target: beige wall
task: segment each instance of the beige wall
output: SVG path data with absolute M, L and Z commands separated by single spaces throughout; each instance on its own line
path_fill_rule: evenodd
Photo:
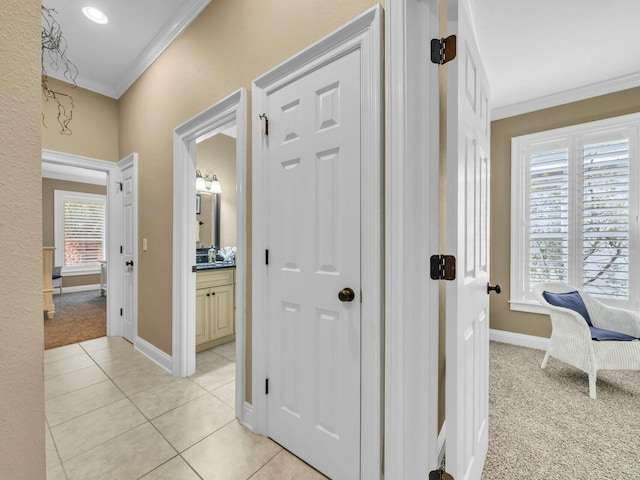
M 73 88 L 69 85 L 49 77 L 48 82 L 49 88 L 72 96 L 74 103 L 73 118 L 69 125 L 72 135 L 61 134 L 57 120 L 57 108 L 53 101 L 42 101 L 42 110 L 44 114 L 44 124 L 42 128 L 42 148 L 67 153 L 108 161 L 117 161 L 121 158 L 118 153 L 118 102 L 108 97 L 77 87 Z
M 549 316 L 511 311 L 508 303 L 510 292 L 510 264 L 511 152 L 511 138 L 517 136 L 633 113 L 640 111 L 640 87 L 578 102 L 492 122 L 491 149 L 491 277 L 492 283 L 500 283 L 503 287 L 503 293 L 498 296 L 491 296 L 490 313 L 491 328 L 536 336 L 549 337 L 551 332 Z
M 140 249 L 138 335 L 171 355 L 171 329 L 172 185 L 172 131 L 177 126 L 241 87 L 251 90 L 251 81 L 378 2 L 371 0 L 279 0 L 215 0 L 175 42 L 171 45 L 122 97 L 119 104 L 119 150 L 121 157 L 132 152 L 139 152 L 139 238 L 148 238 L 148 252 Z M 248 351 L 251 347 L 251 309 L 247 309 Z M 251 249 L 251 237 L 249 231 L 247 248 Z M 248 159 L 248 179 L 252 175 Z M 248 191 L 247 206 L 252 201 Z
M 237 218 L 237 197 L 235 189 L 236 181 L 236 139 L 224 134 L 218 134 L 198 144 L 196 155 L 197 168 L 210 176 L 216 175 L 221 185 L 223 192 L 220 196 L 220 244 L 216 247 L 237 246 L 236 222 Z M 213 244 L 212 235 L 212 221 L 213 195 L 203 194 L 201 196 L 203 209 L 198 218 L 205 223 L 200 228 L 200 244 L 207 246 Z
M 54 190 L 60 190 L 98 194 L 106 194 L 106 187 L 104 186 L 74 182 L 46 178 L 42 178 L 42 236 L 43 246 L 54 246 Z M 62 281 L 63 287 L 72 287 L 86 285 L 95 285 L 100 283 L 100 274 L 88 275 L 64 276 Z
M 0 163 L 2 170 L 0 177 L 0 262 L 3 272 L 0 278 L 0 392 L 0 479 L 36 480 L 45 478 L 45 430 L 43 362 L 43 326 L 41 210 L 40 206 L 41 182 L 39 177 L 41 140 L 40 69 L 40 3 L 20 0 L 5 0 L 0 9 L 0 112 Z

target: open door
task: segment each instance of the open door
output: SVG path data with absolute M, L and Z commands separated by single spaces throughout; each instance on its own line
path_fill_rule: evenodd
M 448 35 L 456 35 L 457 57 L 448 64 L 447 103 L 447 253 L 456 256 L 456 280 L 447 283 L 446 298 L 446 419 L 447 430 L 446 469 L 456 480 L 480 480 L 488 446 L 488 377 L 489 335 L 489 246 L 488 241 L 490 125 L 489 120 L 489 88 L 476 40 L 472 17 L 466 0 L 448 0 Z
M 137 154 L 132 154 L 117 163 L 121 177 L 119 182 L 120 188 L 120 215 L 121 239 L 120 254 L 114 259 L 117 263 L 116 271 L 121 272 L 122 297 L 121 320 L 122 336 L 133 344 L 137 335 L 137 227 Z

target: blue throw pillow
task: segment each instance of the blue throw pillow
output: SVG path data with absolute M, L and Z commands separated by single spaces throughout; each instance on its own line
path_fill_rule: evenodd
M 592 335 L 592 340 L 603 341 L 608 341 L 612 340 L 619 341 L 629 341 L 638 340 L 637 338 L 623 333 L 602 329 L 595 327 L 590 327 L 591 337 Z
M 543 291 L 542 295 L 549 304 L 570 309 L 580 314 L 585 320 L 590 327 L 593 327 L 591 320 L 585 305 L 578 291 L 569 292 L 567 293 L 555 293 Z

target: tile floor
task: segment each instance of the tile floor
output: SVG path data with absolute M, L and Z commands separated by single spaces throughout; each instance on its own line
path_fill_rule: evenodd
M 198 354 L 196 374 L 186 379 L 174 378 L 134 349 L 130 344 L 120 337 L 104 337 L 45 351 L 46 444 L 47 480 L 143 479 L 148 480 L 246 479 L 259 480 L 313 480 L 326 478 L 269 439 L 251 433 L 234 418 L 235 378 L 235 344 L 231 343 Z

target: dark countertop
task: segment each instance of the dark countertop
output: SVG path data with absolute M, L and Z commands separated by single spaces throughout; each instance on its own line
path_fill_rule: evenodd
M 233 268 L 237 267 L 235 262 L 227 262 L 219 261 L 221 262 L 209 263 L 200 263 L 196 264 L 196 271 L 216 269 Z

